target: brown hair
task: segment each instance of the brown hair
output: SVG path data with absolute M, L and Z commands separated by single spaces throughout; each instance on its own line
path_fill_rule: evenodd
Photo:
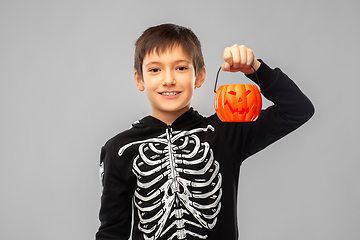
M 205 66 L 203 57 L 201 49 L 201 44 L 196 35 L 188 28 L 173 24 L 164 24 L 152 27 L 151 27 L 144 31 L 142 35 L 136 40 L 135 46 L 134 67 L 142 78 L 143 75 L 142 68 L 143 61 L 145 56 L 155 50 L 157 54 L 163 54 L 168 50 L 174 47 L 181 46 L 183 50 L 188 54 L 194 66 L 195 70 L 195 75 L 197 75 L 201 69 Z

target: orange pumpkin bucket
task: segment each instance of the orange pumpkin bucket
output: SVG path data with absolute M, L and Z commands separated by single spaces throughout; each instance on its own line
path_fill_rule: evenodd
M 221 67 L 220 67 L 217 73 L 214 90 L 215 93 L 214 106 L 216 112 L 221 121 L 226 122 L 247 122 L 256 121 L 256 120 L 260 114 L 262 106 L 262 100 L 260 92 L 256 85 L 252 84 L 236 84 L 224 85 L 220 86 L 217 91 L 216 88 L 217 83 L 219 74 Z M 254 69 L 257 80 L 259 84 L 259 81 L 255 69 Z

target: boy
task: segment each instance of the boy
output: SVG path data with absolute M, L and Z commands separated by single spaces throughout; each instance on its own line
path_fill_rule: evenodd
M 240 165 L 244 160 L 297 128 L 313 116 L 314 109 L 310 101 L 280 69 L 271 69 L 263 62 L 255 58 L 252 50 L 244 46 L 235 45 L 224 50 L 222 70 L 234 72 L 240 71 L 246 74 L 250 79 L 255 80 L 254 69 L 260 81 L 262 94 L 275 104 L 262 111 L 257 121 L 250 123 L 222 123 L 216 114 L 209 117 L 204 117 L 191 108 L 191 101 L 195 88 L 200 88 L 204 81 L 206 73 L 200 43 L 194 33 L 189 29 L 171 24 L 164 24 L 147 29 L 136 42 L 135 59 L 135 81 L 139 91 L 145 91 L 151 104 L 152 114 L 134 123 L 132 128 L 117 135 L 108 141 L 102 149 L 101 158 L 103 190 L 101 200 L 100 219 L 101 225 L 96 235 L 97 240 L 114 239 L 129 239 L 132 229 L 132 239 L 184 239 L 233 240 L 238 239 L 237 212 L 237 195 Z

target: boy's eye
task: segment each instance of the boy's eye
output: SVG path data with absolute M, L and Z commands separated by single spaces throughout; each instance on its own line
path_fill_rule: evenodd
M 183 67 L 178 67 L 178 70 L 183 71 L 187 69 L 187 67 L 185 67 L 181 66 Z
M 159 69 L 153 68 L 155 69 L 151 69 L 148 71 L 155 73 L 159 72 Z

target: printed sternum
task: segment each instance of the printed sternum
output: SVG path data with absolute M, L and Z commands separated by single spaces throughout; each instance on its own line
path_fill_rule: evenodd
M 170 179 L 172 179 L 171 186 L 172 194 L 176 194 L 176 193 L 180 192 L 180 185 L 177 179 L 178 177 L 178 173 L 176 170 L 176 165 L 175 158 L 173 154 L 172 145 L 172 131 L 171 127 L 168 127 L 166 131 L 167 135 L 168 145 L 168 149 L 170 168 L 170 172 L 171 174 Z

